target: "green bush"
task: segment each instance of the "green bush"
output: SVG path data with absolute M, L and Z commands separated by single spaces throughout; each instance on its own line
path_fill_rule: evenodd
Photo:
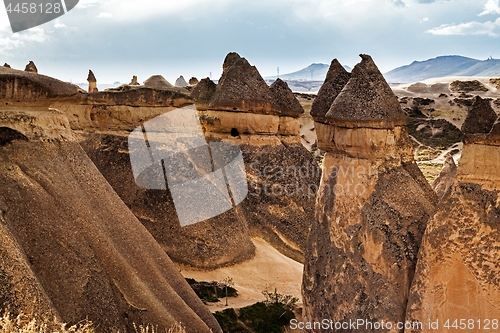
M 239 319 L 249 327 L 256 333 L 280 333 L 282 327 L 289 324 L 290 320 L 294 318 L 294 313 L 290 309 L 286 309 L 282 303 L 271 303 L 267 304 L 263 302 L 259 302 L 255 304 L 241 309 L 240 312 Z
M 238 322 L 238 317 L 234 309 L 230 308 L 231 309 L 226 309 L 222 311 L 217 311 L 214 316 L 218 322 L 222 329 L 224 333 L 247 333 L 249 332 L 242 324 Z

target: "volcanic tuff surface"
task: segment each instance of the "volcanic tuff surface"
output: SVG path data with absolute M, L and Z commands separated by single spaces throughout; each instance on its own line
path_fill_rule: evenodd
M 272 96 L 281 109 L 281 115 L 286 116 L 299 117 L 305 111 L 293 94 L 286 82 L 282 81 L 281 79 L 277 79 L 269 88 Z
M 464 147 L 456 180 L 438 207 L 436 213 L 429 222 L 422 244 L 417 267 L 408 303 L 407 319 L 425 322 L 438 320 L 444 324 L 448 321 L 451 327 L 455 319 L 470 318 L 476 319 L 473 331 L 479 332 L 479 323 L 484 328 L 485 323 L 500 316 L 500 288 L 498 258 L 500 254 L 500 174 L 497 169 L 500 158 L 500 138 L 497 125 L 477 126 L 484 119 L 481 112 L 470 113 L 463 126 L 469 130 L 464 141 Z M 478 98 L 472 109 L 482 108 L 484 103 Z M 446 328 L 441 326 L 443 332 L 453 331 Z M 430 331 L 424 326 L 423 332 Z
M 418 250 L 428 219 L 433 211 L 438 199 L 413 160 L 413 152 L 405 126 L 396 126 L 404 120 L 404 115 L 394 95 L 387 90 L 388 86 L 369 56 L 362 55 L 362 61 L 353 69 L 351 79 L 335 100 L 326 116 L 330 129 L 323 132 L 325 136 L 322 140 L 331 142 L 323 163 L 323 173 L 316 206 L 316 217 L 309 236 L 303 279 L 303 293 L 305 321 L 320 321 L 324 318 L 342 322 L 362 318 L 372 321 L 402 321 L 405 316 L 407 298 L 416 263 Z
M 55 101 L 78 98 L 84 95 L 72 85 L 33 73 L 4 69 L 0 71 L 1 88 L 0 93 L 7 104 L 0 106 L 0 222 L 0 268 L 2 283 L 0 290 L 0 306 L 14 312 L 53 317 L 73 325 L 86 318 L 94 322 L 97 332 L 134 330 L 133 324 L 150 324 L 167 329 L 175 325 L 185 326 L 188 331 L 205 332 L 221 330 L 214 318 L 188 285 L 160 246 L 130 211 L 114 191 L 76 141 L 67 119 L 60 111 L 48 111 L 46 106 Z

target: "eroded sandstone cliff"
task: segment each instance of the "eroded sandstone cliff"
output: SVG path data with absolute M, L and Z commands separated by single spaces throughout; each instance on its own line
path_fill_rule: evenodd
M 478 97 L 462 128 L 465 133 L 464 146 L 456 180 L 439 205 L 436 214 L 430 219 L 422 244 L 417 267 L 408 302 L 407 320 L 423 322 L 423 330 L 408 330 L 404 332 L 428 332 L 435 331 L 428 323 L 437 323 L 440 332 L 451 332 L 457 330 L 452 326 L 461 327 L 465 321 L 468 332 L 482 332 L 486 329 L 498 330 L 498 319 L 500 315 L 500 271 L 498 261 L 500 254 L 500 175 L 498 171 L 498 163 L 500 159 L 500 148 L 499 123 L 487 118 L 491 107 Z
M 158 329 L 167 329 L 175 325 L 185 326 L 188 332 L 222 332 L 217 322 L 185 281 L 159 244 L 130 211 L 85 153 L 74 136 L 67 118 L 58 111 L 50 111 L 43 107 L 57 98 L 74 97 L 76 90 L 72 85 L 45 77 L 32 79 L 35 74 L 3 72 L 0 77 L 4 84 L 1 91 L 2 96 L 15 96 L 17 109 L 2 103 L 0 114 L 0 262 L 2 285 L 0 297 L 1 306 L 15 313 L 22 312 L 61 320 L 73 324 L 87 318 L 94 322 L 97 331 L 133 330 L 133 323 L 158 325 Z M 22 110 L 19 105 L 25 106 L 28 110 Z M 23 98 L 34 95 L 38 98 Z
M 397 100 L 371 58 L 361 54 L 362 60 L 353 70 L 350 78 L 343 88 L 346 75 L 342 70 L 335 70 L 340 65 L 332 61 L 330 89 L 323 89 L 323 93 L 334 97 L 330 106 L 317 104 L 315 121 L 325 126 L 318 140 L 327 151 L 323 164 L 323 171 L 316 207 L 316 218 L 312 226 L 307 249 L 303 280 L 304 322 L 320 322 L 325 318 L 338 322 L 355 321 L 361 319 L 374 323 L 383 321 L 396 323 L 404 320 L 410 285 L 414 273 L 419 247 L 428 219 L 433 212 L 438 199 L 413 160 L 413 151 L 405 125 L 405 118 Z M 362 326 L 361 332 L 400 332 L 402 330 L 373 328 Z M 351 327 L 340 332 L 359 332 Z M 318 96 L 319 100 L 327 101 L 326 97 Z

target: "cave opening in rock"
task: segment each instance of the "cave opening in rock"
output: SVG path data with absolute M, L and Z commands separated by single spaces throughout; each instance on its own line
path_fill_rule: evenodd
M 21 133 L 17 131 L 7 127 L 0 127 L 0 146 L 3 146 L 15 140 L 19 140 L 28 141 L 27 137 Z
M 236 137 L 240 135 L 238 130 L 236 128 L 232 128 L 230 134 L 232 135 L 230 136 Z

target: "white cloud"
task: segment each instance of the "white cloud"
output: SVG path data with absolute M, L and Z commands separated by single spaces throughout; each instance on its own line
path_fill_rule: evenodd
M 96 18 L 109 18 L 113 17 L 113 15 L 109 13 L 103 12 L 102 12 L 96 16 L 98 17 Z
M 429 18 L 428 17 L 424 17 L 424 18 L 420 20 L 420 23 L 424 23 L 429 21 Z
M 484 7 L 484 11 L 478 15 L 481 16 L 491 14 L 500 14 L 500 0 L 487 0 L 487 2 Z
M 463 23 L 455 25 L 444 24 L 436 28 L 430 29 L 425 32 L 429 33 L 436 35 L 479 35 L 498 36 L 498 33 L 495 31 L 500 29 L 500 17 L 496 21 L 479 22 L 473 22 Z
M 54 28 L 67 28 L 67 26 L 63 23 L 56 22 L 54 25 Z
M 10 51 L 24 46 L 31 43 L 42 43 L 46 41 L 49 37 L 44 29 L 39 27 L 35 27 L 25 31 L 17 33 L 3 34 L 0 35 L 0 54 L 6 55 L 10 55 Z

